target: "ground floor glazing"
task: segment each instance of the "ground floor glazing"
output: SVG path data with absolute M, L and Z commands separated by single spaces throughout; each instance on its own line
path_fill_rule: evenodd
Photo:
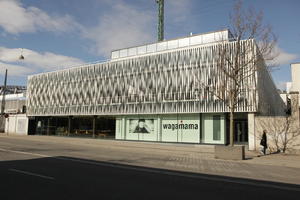
M 158 115 L 137 115 L 115 116 L 104 117 L 102 116 L 68 116 L 56 117 L 52 116 L 42 117 L 31 117 L 29 121 L 29 134 L 51 135 L 74 136 L 83 137 L 106 138 L 122 140 L 131 140 L 146 141 L 165 142 L 209 144 L 227 144 L 229 140 L 229 125 L 228 114 L 224 113 L 200 113 L 196 114 L 180 114 Z M 247 114 L 237 114 L 235 120 L 235 143 L 248 143 L 248 133 Z
M 108 138 L 115 139 L 115 118 L 109 117 L 85 116 L 64 116 L 60 117 L 49 116 L 45 117 L 30 117 L 29 122 L 29 129 L 28 134 L 47 135 L 70 136 L 104 138 Z

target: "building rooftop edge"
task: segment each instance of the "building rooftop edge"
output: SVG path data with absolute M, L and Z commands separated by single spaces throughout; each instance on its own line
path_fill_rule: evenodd
M 300 62 L 292 62 L 294 63 L 290 63 L 290 65 L 296 64 L 300 64 Z
M 215 31 L 211 31 L 203 33 L 196 34 L 184 36 L 174 38 L 166 40 L 154 42 L 146 43 L 139 45 L 130 46 L 122 48 L 116 49 L 111 50 L 111 52 L 118 51 L 125 49 L 133 48 L 147 45 L 155 44 L 169 41 L 181 39 L 186 38 L 194 37 L 196 36 L 209 34 L 214 33 L 225 31 L 229 31 L 227 32 L 231 33 L 229 29 L 227 28 L 225 29 L 223 29 Z
M 185 48 L 194 48 L 200 46 L 210 46 L 216 44 L 216 42 L 211 42 L 213 43 L 200 44 L 187 47 L 178 48 L 169 50 L 168 51 L 164 51 L 149 53 L 144 54 L 137 56 L 124 57 L 116 59 L 109 59 L 101 61 L 90 62 L 88 63 L 84 63 L 77 65 L 70 66 L 66 68 L 62 69 L 53 70 L 53 71 L 42 72 L 26 76 L 29 78 L 33 76 L 41 75 L 45 74 L 58 72 L 65 71 L 72 69 L 82 68 L 83 67 L 87 67 L 91 65 L 108 63 L 109 62 L 117 62 L 126 59 L 130 59 L 138 57 L 142 57 L 152 55 L 158 53 L 165 53 L 165 52 L 181 50 Z
M 102 64 L 110 62 L 116 62 L 121 60 L 135 57 L 136 56 L 126 57 L 116 59 L 112 59 L 102 60 L 85 63 L 80 64 L 78 65 L 74 65 L 63 69 L 59 69 L 51 71 L 38 73 L 30 75 L 27 76 L 27 79 L 30 79 L 32 77 L 36 76 L 41 75 L 58 72 L 66 71 L 72 69 L 76 69 L 84 67 L 87 67 L 91 65 L 98 64 Z M 175 51 L 180 49 L 189 48 L 194 48 L 198 46 L 204 46 L 208 45 L 208 46 L 216 44 L 218 42 L 213 42 L 211 43 L 207 43 L 194 45 L 187 47 L 180 48 L 168 50 L 171 51 Z M 214 31 L 198 34 L 196 34 L 192 36 L 185 37 L 181 37 L 178 39 L 183 38 L 187 38 L 195 36 L 208 34 L 210 33 L 214 33 L 218 32 L 227 31 L 230 33 L 231 33 L 229 29 L 221 29 L 223 30 Z M 153 53 L 148 53 L 146 54 L 140 55 L 141 57 L 146 56 L 153 54 Z M 175 39 L 171 39 L 169 40 L 165 40 L 168 41 L 177 40 Z M 160 53 L 164 52 L 168 52 L 166 51 L 160 51 Z M 155 43 L 148 43 L 151 44 L 157 44 Z M 133 47 L 128 47 L 128 48 L 132 48 Z M 159 52 L 154 52 L 154 53 L 158 53 Z M 126 49 L 128 49 L 127 48 L 123 48 Z M 164 42 L 166 41 L 161 41 Z M 228 41 L 231 42 L 233 41 Z M 159 41 L 158 43 L 160 43 Z M 137 47 L 139 47 L 138 45 Z

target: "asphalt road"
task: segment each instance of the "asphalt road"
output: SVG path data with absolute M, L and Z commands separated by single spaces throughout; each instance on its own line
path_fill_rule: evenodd
M 195 173 L 189 173 L 167 170 L 142 167 L 126 164 L 117 164 L 116 159 L 122 158 L 141 155 L 146 152 L 134 153 L 129 149 L 127 153 L 124 149 L 117 151 L 109 147 L 103 148 L 75 145 L 68 143 L 59 143 L 52 141 L 46 141 L 23 139 L 5 138 L 1 138 L 0 143 L 0 200 L 5 200 L 16 199 L 20 200 L 33 199 L 45 200 L 50 199 L 123 199 L 252 199 L 273 199 L 298 199 L 300 195 L 300 185 L 295 185 L 228 177 Z M 117 158 L 111 161 L 98 161 L 95 159 L 105 158 L 108 156 Z
M 224 177 L 179 172 L 124 165 L 67 157 L 47 157 L 43 158 L 38 158 L 8 161 L 0 161 L 1 190 L 0 199 L 97 199 L 189 199 L 259 199 L 297 199 L 300 194 L 300 188 L 295 186 L 284 184 L 279 184 Z M 12 152 L 6 152 L 9 154 L 15 154 Z

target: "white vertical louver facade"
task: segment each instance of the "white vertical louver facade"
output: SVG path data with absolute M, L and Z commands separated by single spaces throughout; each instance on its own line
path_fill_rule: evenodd
M 129 57 L 109 61 L 109 62 L 94 64 L 52 72 L 34 75 L 28 78 L 27 113 L 30 116 L 87 115 L 113 115 L 146 114 L 191 113 L 221 113 L 230 111 L 224 101 L 220 100 L 209 91 L 212 85 L 216 92 L 229 83 L 224 82 L 224 75 L 217 65 L 217 57 L 221 46 L 229 49 L 229 52 L 234 52 L 236 42 L 226 42 L 197 45 L 139 56 Z M 259 97 L 257 91 L 257 74 L 253 72 L 253 75 L 246 77 L 242 82 L 242 92 L 239 97 L 238 106 L 236 112 L 257 112 L 258 103 Z M 241 41 L 241 45 L 252 46 L 254 51 L 256 46 L 253 40 Z M 246 56 L 240 59 L 248 59 Z

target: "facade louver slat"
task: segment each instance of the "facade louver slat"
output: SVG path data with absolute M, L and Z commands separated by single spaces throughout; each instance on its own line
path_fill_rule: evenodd
M 28 86 L 29 94 L 27 104 L 28 109 L 27 112 L 29 116 L 82 115 L 114 115 L 133 114 L 186 113 L 227 112 L 229 111 L 224 101 L 220 100 L 209 92 L 210 86 L 214 85 L 215 92 L 222 94 L 221 84 L 229 84 L 217 64 L 217 60 L 220 47 L 228 48 L 232 54 L 234 52 L 235 42 L 229 42 L 222 44 L 203 45 L 170 51 L 130 58 L 126 58 L 114 61 L 90 65 L 53 72 L 46 73 L 30 76 L 28 80 Z M 236 112 L 257 112 L 257 106 L 256 104 L 258 96 L 256 88 L 257 82 L 256 73 L 252 73 L 254 76 L 245 76 L 245 79 L 241 81 L 243 93 L 239 97 L 238 107 Z M 253 40 L 244 40 L 241 44 L 255 47 Z M 243 59 L 249 59 L 246 55 Z M 204 83 L 208 87 L 202 87 Z M 250 74 L 252 72 L 244 72 Z

